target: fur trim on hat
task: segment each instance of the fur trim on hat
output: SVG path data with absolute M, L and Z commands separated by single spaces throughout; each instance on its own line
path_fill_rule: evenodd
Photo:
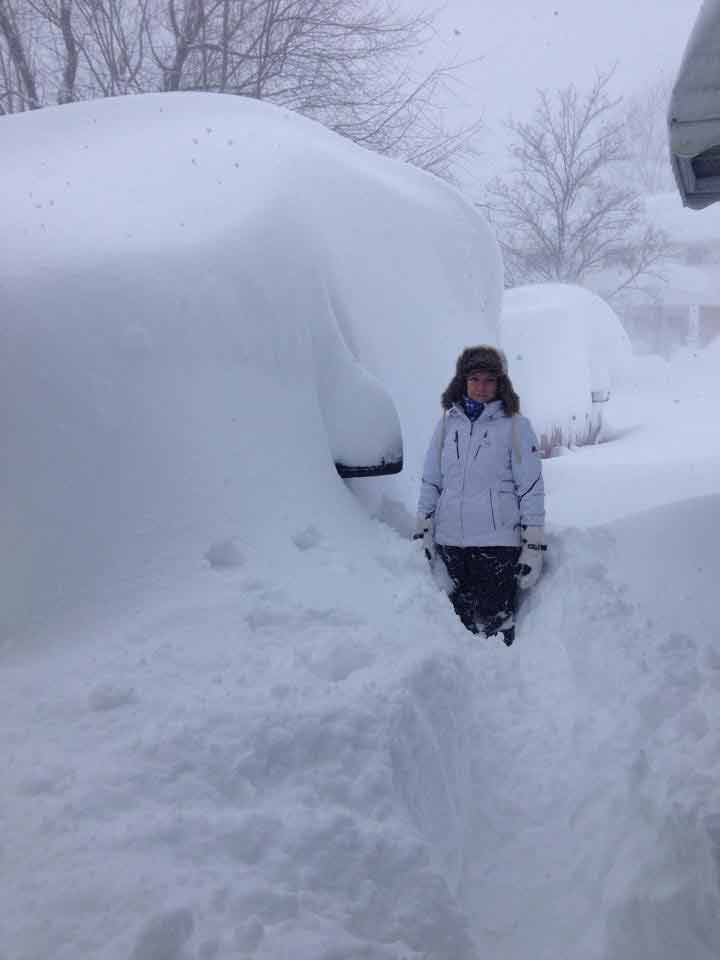
M 462 373 L 466 378 L 475 372 L 482 371 L 497 374 L 506 373 L 507 370 L 504 353 L 493 347 L 481 345 L 481 346 L 466 348 L 459 357 Z
M 519 397 L 515 392 L 507 372 L 507 362 L 504 352 L 487 344 L 466 348 L 457 358 L 455 375 L 441 397 L 442 407 L 447 410 L 457 403 L 461 401 L 466 392 L 466 381 L 471 374 L 478 371 L 493 373 L 498 377 L 497 399 L 502 401 L 505 413 L 510 416 L 519 412 Z

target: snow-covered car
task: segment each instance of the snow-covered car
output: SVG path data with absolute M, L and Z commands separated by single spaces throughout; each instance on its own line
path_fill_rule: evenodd
M 605 409 L 612 394 L 613 381 L 627 369 L 631 354 L 630 342 L 617 315 L 603 299 L 582 287 L 565 284 L 531 284 L 506 290 L 501 321 L 501 343 L 508 359 L 510 374 L 521 398 L 522 410 L 532 421 L 544 455 L 572 446 L 595 442 L 602 433 Z
M 336 475 L 362 476 L 399 470 L 404 447 L 419 464 L 437 399 L 416 389 L 419 375 L 440 389 L 460 344 L 495 336 L 502 287 L 500 258 L 486 222 L 454 189 L 418 169 L 380 157 L 291 112 L 240 97 L 205 94 L 166 94 L 106 99 L 2 117 L 3 231 L 11 239 L 0 262 L 0 401 L 4 466 L 0 483 L 0 637 L 74 609 L 89 610 L 101 595 L 119 599 L 119 583 L 142 593 L 181 557 L 204 557 L 209 545 L 238 536 L 264 550 L 282 550 L 288 539 L 342 502 L 348 493 Z

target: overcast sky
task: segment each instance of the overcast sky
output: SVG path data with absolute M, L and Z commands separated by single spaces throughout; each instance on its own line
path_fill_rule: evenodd
M 616 91 L 629 95 L 640 91 L 662 72 L 673 78 L 702 0 L 447 0 L 437 19 L 438 33 L 432 47 L 425 52 L 434 59 L 481 60 L 464 70 L 464 82 L 447 102 L 451 122 L 467 122 L 482 114 L 487 128 L 479 143 L 489 165 L 497 164 L 502 121 L 510 115 L 523 120 L 531 112 L 537 88 L 555 88 L 574 82 L 581 88 L 591 83 L 595 73 L 617 63 Z M 421 0 L 404 0 L 403 6 L 415 10 L 428 8 Z

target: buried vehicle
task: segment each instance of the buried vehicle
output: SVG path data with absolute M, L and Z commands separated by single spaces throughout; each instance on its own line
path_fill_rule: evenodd
M 349 493 L 337 477 L 395 473 L 427 412 L 410 390 L 420 369 L 442 378 L 458 340 L 495 335 L 502 285 L 499 255 L 486 223 L 452 188 L 417 169 L 375 155 L 304 118 L 267 104 L 232 96 L 175 92 L 64 105 L 1 118 L 4 232 L 13 239 L 0 264 L 2 354 L 0 361 L 0 407 L 4 467 L 0 484 L 0 639 L 48 630 L 119 602 L 126 609 L 170 578 L 194 575 L 211 545 L 240 537 L 246 550 L 285 551 L 293 530 L 349 508 Z M 454 325 L 447 344 L 428 335 L 440 316 Z
M 501 344 L 507 356 L 511 376 L 521 398 L 522 412 L 530 418 L 538 436 L 543 456 L 549 456 L 566 448 L 595 442 L 600 438 L 604 424 L 604 411 L 610 399 L 614 383 L 627 369 L 631 355 L 630 342 L 616 314 L 602 298 L 579 286 L 555 283 L 520 286 L 506 291 L 501 322 Z

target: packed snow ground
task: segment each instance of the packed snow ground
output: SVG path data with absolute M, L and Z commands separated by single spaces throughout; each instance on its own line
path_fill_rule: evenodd
M 718 492 L 720 437 L 713 415 L 718 396 L 716 382 L 720 368 L 720 344 L 716 341 L 705 350 L 696 352 L 688 350 L 676 355 L 671 363 L 657 356 L 649 356 L 637 361 L 614 390 L 607 415 L 604 437 L 612 443 L 577 449 L 572 457 L 553 459 L 546 468 L 551 478 L 549 508 L 553 520 L 562 525 L 606 522 L 643 509 Z

